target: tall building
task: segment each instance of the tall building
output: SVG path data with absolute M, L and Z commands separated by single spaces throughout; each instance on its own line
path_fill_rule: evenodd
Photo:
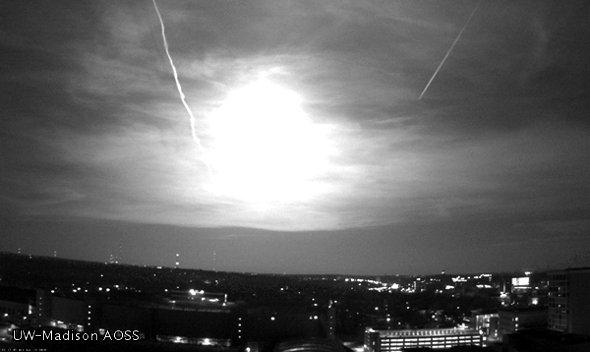
M 499 334 L 501 338 L 505 335 L 514 333 L 523 329 L 536 328 L 545 328 L 547 325 L 547 310 L 543 308 L 536 307 L 532 308 L 515 308 L 503 310 L 500 310 L 498 314 L 499 318 Z
M 590 335 L 590 268 L 574 268 L 557 271 L 549 272 L 549 291 L 548 295 L 549 315 L 548 321 L 550 329 L 563 332 Z
M 400 351 L 411 348 L 428 348 L 437 349 L 450 348 L 456 346 L 482 346 L 483 342 L 482 336 L 476 331 L 471 329 L 445 328 L 447 329 L 425 329 L 403 330 L 377 330 L 367 327 L 365 330 L 365 341 L 364 348 L 365 352 L 389 352 Z
M 333 301 L 329 299 L 327 314 L 327 329 L 328 327 L 327 336 L 330 338 L 334 338 L 335 336 L 336 320 L 336 316 L 335 305 Z
M 487 342 L 494 342 L 499 340 L 499 314 L 496 312 L 477 312 L 472 314 L 472 327 L 483 336 Z

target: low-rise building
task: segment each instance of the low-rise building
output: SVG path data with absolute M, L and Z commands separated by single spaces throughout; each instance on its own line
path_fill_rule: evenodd
M 365 341 L 364 348 L 365 352 L 393 352 L 400 351 L 411 348 L 427 348 L 438 349 L 449 348 L 457 346 L 482 346 L 483 342 L 483 337 L 476 331 L 472 329 L 447 328 L 439 329 L 419 329 L 397 330 L 376 330 L 369 327 L 365 329 Z

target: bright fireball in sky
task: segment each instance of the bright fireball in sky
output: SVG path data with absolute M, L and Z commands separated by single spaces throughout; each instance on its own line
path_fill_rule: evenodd
M 208 159 L 212 169 L 212 188 L 216 193 L 249 202 L 287 202 L 307 200 L 321 192 L 321 186 L 313 180 L 326 170 L 328 151 L 328 141 L 325 128 L 313 122 L 303 110 L 301 97 L 293 91 L 265 79 L 264 78 L 230 92 L 219 108 L 211 114 L 209 123 L 212 140 L 208 155 Z

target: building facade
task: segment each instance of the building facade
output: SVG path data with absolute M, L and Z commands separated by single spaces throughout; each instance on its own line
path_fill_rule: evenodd
M 505 335 L 514 333 L 523 329 L 536 328 L 545 328 L 547 325 L 547 310 L 543 308 L 515 308 L 507 310 L 502 310 L 498 312 L 499 320 L 499 334 L 501 338 Z
M 499 313 L 474 313 L 472 317 L 472 325 L 475 331 L 479 332 L 483 336 L 487 342 L 495 342 L 500 339 L 499 330 Z
M 477 331 L 470 329 L 447 328 L 445 329 L 424 329 L 402 330 L 376 330 L 369 327 L 365 329 L 365 341 L 364 348 L 365 352 L 391 352 L 400 351 L 410 348 L 427 348 L 438 349 L 449 348 L 457 346 L 483 346 L 483 338 Z
M 576 268 L 550 272 L 549 275 L 549 285 L 548 302 L 549 310 L 548 325 L 550 329 L 562 332 L 578 334 L 590 335 L 590 268 Z
M 0 286 L 0 322 L 9 323 L 13 323 L 19 326 L 28 325 L 36 308 L 35 305 L 35 290 L 24 289 L 15 287 Z
M 205 292 L 193 295 L 189 292 L 185 294 L 186 298 L 181 300 L 179 296 L 168 298 L 156 298 L 147 301 L 125 296 L 109 299 L 93 295 L 81 297 L 64 297 L 55 295 L 45 290 L 37 290 L 38 325 L 82 332 L 98 332 L 102 334 L 108 330 L 138 330 L 140 336 L 151 341 L 162 341 L 227 347 L 242 344 L 245 339 L 245 312 L 242 306 L 234 302 L 221 301 L 216 298 L 208 299 Z

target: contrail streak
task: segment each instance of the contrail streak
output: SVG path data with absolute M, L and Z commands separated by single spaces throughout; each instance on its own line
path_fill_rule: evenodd
M 161 14 L 157 5 L 156 0 L 152 0 L 158 18 L 160 23 L 161 31 L 162 38 L 165 51 L 170 64 L 176 85 L 181 101 L 183 105 L 189 116 L 190 125 L 192 138 L 196 142 L 198 146 L 202 149 L 200 141 L 196 133 L 196 120 L 186 100 L 185 94 L 184 94 L 179 80 L 177 71 L 170 53 L 168 43 L 166 38 L 165 27 Z
M 468 18 L 466 22 L 460 31 L 441 61 L 433 74 L 427 83 L 425 87 L 419 96 L 418 100 L 422 99 L 422 98 L 437 75 L 443 66 L 445 62 L 450 55 L 455 46 L 460 39 L 462 35 L 465 30 L 479 7 L 480 3 L 479 1 L 476 6 Z

